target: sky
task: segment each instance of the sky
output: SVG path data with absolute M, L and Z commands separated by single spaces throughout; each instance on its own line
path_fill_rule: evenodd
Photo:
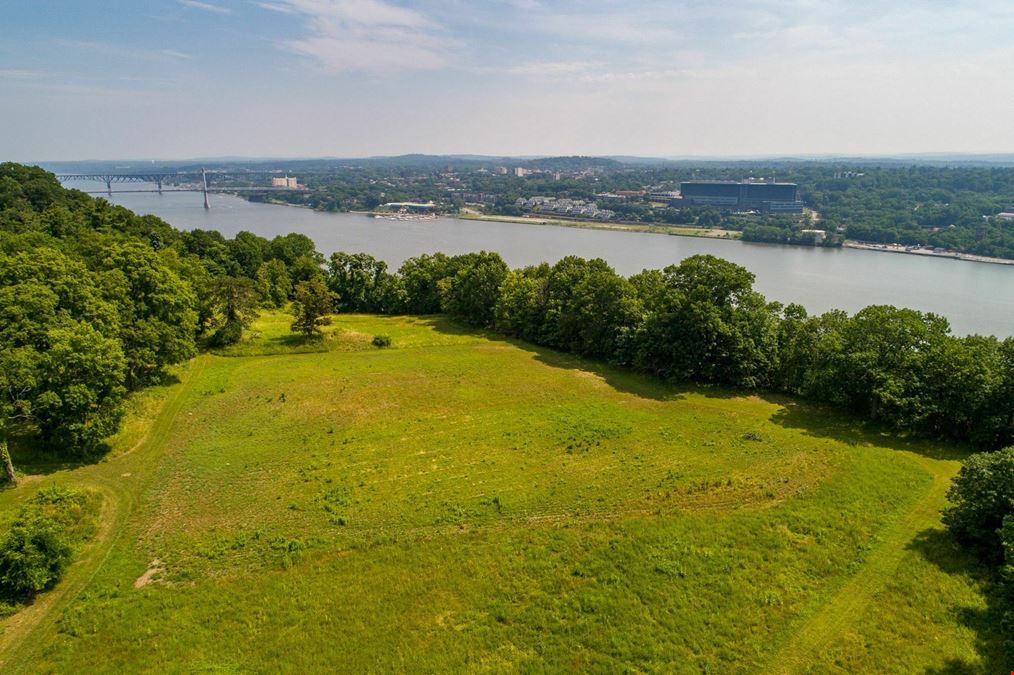
M 412 153 L 467 153 L 501 155 L 634 155 L 663 157 L 1014 151 L 1014 3 L 1010 0 L 393 0 L 0 0 L 0 160 L 173 159 L 204 157 L 355 157 Z

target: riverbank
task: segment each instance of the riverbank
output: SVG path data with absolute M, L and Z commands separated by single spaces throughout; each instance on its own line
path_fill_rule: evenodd
M 668 225 L 651 225 L 642 223 L 607 221 L 594 221 L 574 219 L 519 216 L 486 215 L 469 212 L 456 214 L 445 214 L 440 217 L 465 220 L 565 227 L 580 229 L 665 234 L 676 236 L 712 239 L 741 240 L 741 232 L 717 228 L 699 228 Z M 917 248 L 894 244 L 879 244 L 846 240 L 841 247 L 863 250 L 917 255 L 936 258 L 1010 266 L 1014 265 L 1014 260 L 950 251 L 939 251 L 923 248 Z M 293 206 L 306 209 L 311 207 L 270 199 L 263 202 L 281 206 Z M 374 215 L 373 211 L 348 211 L 360 215 Z M 412 218 L 412 220 L 423 220 L 423 218 Z
M 227 195 L 213 197 L 210 211 L 192 193 L 114 194 L 112 201 L 135 211 L 155 215 L 181 229 L 217 230 L 228 239 L 245 230 L 269 239 L 295 231 L 311 238 L 326 256 L 335 251 L 358 251 L 368 253 L 397 269 L 407 258 L 441 250 L 450 255 L 482 250 L 499 252 L 515 268 L 545 262 L 553 263 L 568 255 L 605 259 L 618 273 L 628 276 L 647 268 L 661 269 L 693 255 L 710 254 L 744 266 L 756 275 L 758 289 L 767 296 L 804 306 L 813 314 L 836 308 L 854 312 L 869 304 L 892 304 L 936 313 L 948 317 L 956 334 L 992 334 L 1004 337 L 1014 335 L 1014 267 L 1002 265 L 957 265 L 924 257 L 896 256 L 886 261 L 873 253 L 803 246 L 729 244 L 741 240 L 694 236 L 661 236 L 623 229 L 539 226 L 528 218 L 517 222 L 471 221 L 442 217 L 429 222 L 391 221 L 348 212 L 331 212 L 248 201 Z
M 520 216 L 491 216 L 476 214 L 450 214 L 446 217 L 471 220 L 569 227 L 573 228 L 667 234 L 677 236 L 682 236 L 719 239 L 740 239 L 741 232 L 730 230 L 671 226 L 673 225 L 650 225 L 641 223 L 577 220 L 557 218 L 547 218 Z
M 909 247 L 896 244 L 875 244 L 846 240 L 842 246 L 856 249 L 925 256 L 939 258 L 1004 265 L 1014 265 L 1014 260 L 949 251 L 938 251 L 930 249 Z

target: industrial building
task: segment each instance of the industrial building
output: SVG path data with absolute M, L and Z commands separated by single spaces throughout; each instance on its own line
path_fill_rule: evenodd
M 296 177 L 284 176 L 286 177 L 272 177 L 272 186 L 275 187 L 299 188 Z
M 759 211 L 763 213 L 801 213 L 804 204 L 798 200 L 798 186 L 792 183 L 715 181 L 681 182 L 680 187 L 681 197 L 676 204 L 684 206 L 708 206 L 739 211 Z

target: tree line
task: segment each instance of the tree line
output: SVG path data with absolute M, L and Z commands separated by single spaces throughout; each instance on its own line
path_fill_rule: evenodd
M 421 255 L 407 260 L 396 271 L 365 253 L 335 253 L 325 260 L 308 237 L 294 233 L 269 240 L 243 231 L 230 240 L 215 231 L 178 231 L 162 221 L 62 188 L 53 175 L 37 168 L 0 163 L 0 468 L 16 482 L 8 441 L 46 445 L 62 453 L 89 453 L 118 428 L 128 392 L 163 378 L 167 366 L 189 359 L 200 347 L 234 343 L 262 306 L 281 307 L 292 303 L 295 330 L 313 337 L 332 312 L 447 314 L 464 323 L 563 351 L 626 366 L 664 379 L 786 393 L 834 405 L 895 430 L 963 441 L 991 451 L 1014 443 L 1014 338 L 952 335 L 945 318 L 890 306 L 870 306 L 853 315 L 838 310 L 810 316 L 802 306 L 772 302 L 753 289 L 754 275 L 742 267 L 712 256 L 693 256 L 675 265 L 623 278 L 603 260 L 566 257 L 558 262 L 511 269 L 496 252 Z M 1014 601 L 1014 449 L 970 457 L 955 483 L 945 521 L 957 538 L 996 564 L 1010 607 Z M 8 575 L 28 548 L 42 546 L 34 533 L 47 525 L 5 540 L 0 551 L 0 575 Z M 66 563 L 66 547 L 57 542 L 40 560 Z M 39 588 L 50 582 L 59 570 L 37 566 Z
M 77 191 L 64 189 L 53 175 L 38 168 L 0 163 L 0 471 L 17 481 L 8 445 L 14 439 L 68 453 L 91 453 L 119 427 L 127 393 L 163 378 L 166 367 L 192 357 L 201 345 L 225 344 L 238 339 L 261 305 L 280 306 L 295 298 L 308 284 L 321 282 L 323 258 L 310 238 L 294 233 L 269 240 L 245 232 L 228 241 L 219 232 L 199 231 L 180 232 L 154 216 L 142 216 Z
M 753 288 L 754 275 L 739 265 L 711 256 L 694 256 L 663 270 L 646 270 L 627 279 L 615 272 L 604 260 L 567 257 L 552 265 L 544 264 L 512 270 L 496 253 L 482 252 L 458 256 L 425 255 L 407 260 L 396 273 L 368 254 L 334 253 L 328 262 L 327 285 L 337 297 L 336 311 L 384 313 L 447 313 L 470 325 L 492 329 L 526 341 L 626 366 L 666 379 L 787 393 L 840 407 L 894 429 L 962 441 L 993 450 L 1014 442 L 1014 339 L 983 336 L 954 337 L 946 319 L 933 314 L 887 306 L 870 306 L 853 315 L 837 310 L 810 316 L 802 306 L 770 302 Z
M 330 309 L 337 312 L 448 314 L 464 322 L 546 346 L 627 366 L 665 379 L 782 392 L 836 405 L 898 430 L 970 442 L 984 448 L 1002 448 L 1014 440 L 1014 340 L 983 336 L 955 337 L 941 316 L 887 306 L 871 306 L 851 316 L 839 310 L 811 316 L 800 306 L 770 302 L 753 288 L 754 276 L 743 267 L 711 256 L 695 256 L 662 270 L 647 270 L 625 279 L 604 261 L 575 258 L 513 270 L 494 252 L 450 256 L 439 253 L 411 258 L 394 271 L 368 254 L 339 252 L 325 259 L 307 236 L 293 233 L 269 240 L 245 231 L 228 240 L 215 231 L 179 231 L 155 217 L 143 216 L 61 187 L 51 174 L 36 168 L 4 163 L 0 172 L 0 443 L 14 430 L 29 431 L 48 444 L 77 452 L 93 447 L 117 428 L 126 392 L 160 378 L 166 366 L 191 357 L 202 343 L 211 346 L 235 342 L 261 306 L 281 307 L 295 300 L 295 330 L 314 335 Z

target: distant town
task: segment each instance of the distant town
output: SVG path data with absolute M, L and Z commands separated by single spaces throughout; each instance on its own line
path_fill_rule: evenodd
M 756 242 L 831 247 L 846 245 L 877 250 L 988 261 L 1014 259 L 1014 167 L 863 161 L 696 162 L 582 157 L 544 157 L 505 163 L 496 158 L 410 155 L 356 160 L 277 160 L 163 164 L 163 172 L 206 170 L 207 180 L 218 191 L 233 189 L 245 199 L 296 205 L 324 211 L 360 211 L 395 220 L 442 216 L 484 219 L 527 219 L 574 226 L 655 228 L 673 234 L 728 237 Z M 117 171 L 152 171 L 150 164 L 120 165 Z M 58 172 L 89 167 L 50 166 Z

